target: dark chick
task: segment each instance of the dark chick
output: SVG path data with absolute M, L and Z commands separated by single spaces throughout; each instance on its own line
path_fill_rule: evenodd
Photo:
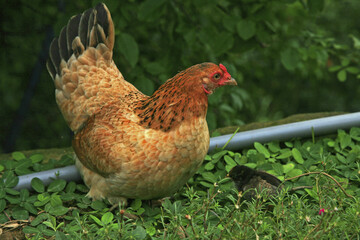
M 278 178 L 270 174 L 260 170 L 256 170 L 242 165 L 238 165 L 232 169 L 229 173 L 229 177 L 233 180 L 238 191 L 247 192 L 244 194 L 244 198 L 250 200 L 248 199 L 256 198 L 256 195 L 262 193 L 260 192 L 265 191 L 268 196 L 276 196 L 282 188 L 282 184 L 280 187 L 281 182 Z

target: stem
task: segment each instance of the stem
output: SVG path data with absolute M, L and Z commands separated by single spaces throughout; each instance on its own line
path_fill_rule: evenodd
M 336 183 L 346 196 L 351 198 L 356 199 L 353 196 L 347 193 L 346 192 L 345 190 L 341 185 L 335 178 L 328 174 L 324 172 L 307 172 L 309 173 L 305 173 L 294 177 L 289 178 L 284 180 L 284 182 L 287 181 L 289 181 L 300 177 L 309 175 L 314 174 L 319 174 L 324 175 L 328 177 L 334 181 Z
M 239 130 L 241 128 L 239 127 L 238 127 L 230 138 L 225 144 L 222 148 L 222 150 L 224 150 L 228 144 L 236 134 Z

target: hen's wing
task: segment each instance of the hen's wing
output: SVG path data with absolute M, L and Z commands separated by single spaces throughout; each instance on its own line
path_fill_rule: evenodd
M 65 119 L 72 130 L 76 132 L 82 127 L 89 117 L 99 111 L 102 106 L 113 100 L 125 102 L 125 104 L 138 99 L 143 99 L 148 97 L 144 95 L 131 84 L 125 80 L 112 59 L 114 40 L 114 27 L 109 10 L 104 4 L 100 3 L 94 9 L 89 9 L 82 14 L 72 17 L 67 24 L 62 30 L 59 37 L 54 39 L 50 47 L 50 58 L 47 64 L 48 70 L 54 81 L 56 89 L 56 100 Z

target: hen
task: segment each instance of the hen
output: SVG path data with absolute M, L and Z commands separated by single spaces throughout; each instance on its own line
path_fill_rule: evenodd
M 93 9 L 89 9 L 82 14 L 72 17 L 62 30 L 59 37 L 54 39 L 50 47 L 50 57 L 47 63 L 48 70 L 54 81 L 56 101 L 68 125 L 75 134 L 72 144 L 76 154 L 76 164 L 86 184 L 90 189 L 88 196 L 94 199 L 107 198 L 111 203 L 126 202 L 126 198 L 156 199 L 171 195 L 179 189 L 196 171 L 202 163 L 209 146 L 209 135 L 206 117 L 209 96 L 217 87 L 237 84 L 222 64 L 204 63 L 193 66 L 179 73 L 167 81 L 151 96 L 146 96 L 125 80 L 112 59 L 114 43 L 114 27 L 109 10 L 101 2 Z

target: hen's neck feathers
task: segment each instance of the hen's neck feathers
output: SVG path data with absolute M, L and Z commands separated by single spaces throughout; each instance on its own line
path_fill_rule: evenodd
M 201 76 L 195 74 L 188 69 L 178 74 L 166 82 L 150 97 L 148 99 L 137 102 L 135 108 L 135 112 L 141 119 L 139 123 L 144 127 L 163 131 L 167 132 L 177 127 L 181 123 L 191 119 L 201 117 L 205 118 L 208 105 L 208 99 L 207 94 L 203 91 L 201 83 Z

